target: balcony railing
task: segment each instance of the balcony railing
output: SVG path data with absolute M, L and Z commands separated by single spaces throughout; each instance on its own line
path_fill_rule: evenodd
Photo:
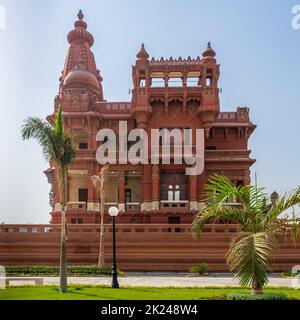
M 116 202 L 107 202 L 104 204 L 105 210 L 106 211 L 110 210 L 108 209 L 113 206 L 118 207 L 118 203 Z
M 179 201 L 173 200 L 174 201 L 166 200 L 161 200 L 160 203 L 160 209 L 164 211 L 171 211 L 175 209 L 178 210 L 184 210 L 184 211 L 189 209 L 189 201 L 187 200 L 177 200 Z
M 140 211 L 140 203 L 138 202 L 127 202 L 126 205 L 126 212 L 129 211 L 129 212 L 132 211 Z
M 70 210 L 87 210 L 87 205 L 85 201 L 77 201 L 73 202 L 68 202 L 67 205 L 67 209 Z
M 179 227 L 181 232 L 191 232 L 191 224 L 116 224 L 116 231 L 120 233 L 151 233 L 156 232 L 160 233 L 177 232 Z M 60 233 L 61 224 L 0 224 L 0 235 L 11 234 L 20 234 L 26 238 L 26 234 L 36 234 L 37 238 L 39 233 Z M 239 230 L 239 226 L 235 224 L 206 224 L 204 227 L 204 233 L 234 233 Z M 99 225 L 95 224 L 68 224 L 68 231 L 70 234 L 75 233 L 90 233 L 99 234 Z M 112 227 L 109 223 L 104 225 L 105 232 L 112 232 Z

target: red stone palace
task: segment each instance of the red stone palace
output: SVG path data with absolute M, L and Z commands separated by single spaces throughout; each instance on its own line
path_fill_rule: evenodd
M 245 107 L 238 107 L 235 112 L 220 111 L 220 105 L 218 81 L 220 74 L 220 68 L 210 43 L 200 57 L 150 59 L 143 43 L 137 55 L 135 63 L 132 67 L 133 88 L 130 102 L 106 102 L 102 87 L 103 79 L 97 66 L 92 50 L 94 39 L 91 33 L 87 31 L 87 25 L 81 10 L 72 30 L 67 37 L 69 45 L 63 70 L 59 81 L 59 92 L 54 101 L 54 113 L 46 118 L 52 122 L 58 105 L 62 105 L 65 128 L 74 135 L 78 150 L 76 159 L 68 173 L 68 200 L 67 221 L 71 224 L 91 224 L 99 222 L 99 194 L 92 186 L 91 175 L 98 175 L 101 168 L 96 159 L 96 151 L 100 142 L 96 141 L 96 134 L 100 128 L 111 128 L 118 134 L 119 120 L 127 120 L 128 130 L 135 128 L 142 128 L 149 132 L 153 128 L 169 128 L 192 129 L 203 128 L 205 132 L 205 168 L 202 174 L 195 176 L 189 176 L 184 173 L 185 164 L 140 164 L 120 164 L 110 165 L 110 177 L 107 187 L 106 208 L 113 205 L 119 206 L 118 223 L 186 224 L 191 222 L 194 214 L 202 209 L 205 182 L 212 173 L 220 173 L 226 175 L 237 185 L 250 184 L 250 166 L 256 161 L 251 159 L 247 141 L 256 126 L 249 120 L 249 109 Z M 60 223 L 60 209 L 55 168 L 51 167 L 45 172 L 52 186 L 50 194 L 51 211 L 51 224 Z M 106 214 L 107 223 L 110 217 Z
M 237 186 L 250 184 L 250 167 L 255 161 L 249 157 L 248 140 L 256 126 L 249 121 L 249 108 L 239 106 L 235 112 L 220 111 L 218 80 L 221 71 L 210 43 L 200 57 L 150 59 L 145 47 L 141 46 L 132 69 L 133 86 L 131 102 L 106 102 L 102 88 L 102 79 L 91 50 L 94 41 L 80 10 L 74 29 L 68 33 L 69 46 L 59 85 L 59 92 L 54 101 L 54 112 L 46 118 L 52 123 L 59 104 L 62 105 L 65 128 L 74 134 L 77 150 L 76 160 L 68 170 L 68 264 L 93 264 L 98 260 L 99 246 L 99 192 L 92 186 L 91 175 L 98 175 L 101 167 L 96 158 L 96 154 L 101 142 L 96 140 L 97 131 L 107 127 L 119 134 L 119 120 L 127 121 L 128 132 L 134 128 L 141 128 L 146 130 L 166 128 L 181 128 L 184 138 L 194 143 L 195 137 L 185 136 L 186 129 L 204 129 L 204 172 L 199 175 L 185 175 L 186 164 L 165 164 L 161 161 L 157 164 L 110 164 L 109 181 L 107 185 L 106 209 L 113 205 L 118 206 L 120 213 L 117 218 L 117 238 L 118 266 L 124 271 L 186 271 L 194 264 L 205 262 L 215 271 L 227 271 L 225 254 L 237 229 L 237 224 L 224 225 L 220 223 L 206 224 L 201 238 L 197 239 L 189 228 L 194 215 L 203 207 L 205 183 L 212 173 L 226 174 Z M 52 186 L 50 194 L 51 211 L 51 224 L 41 225 L 0 225 L 0 265 L 27 264 L 58 264 L 60 245 L 60 204 L 55 167 L 51 166 L 45 172 Z M 299 249 L 287 238 L 282 240 L 272 266 L 273 271 L 290 270 L 293 265 L 300 264 Z M 108 266 L 112 263 L 112 243 L 110 217 L 105 214 L 105 258 Z M 192 147 L 197 150 L 198 144 Z

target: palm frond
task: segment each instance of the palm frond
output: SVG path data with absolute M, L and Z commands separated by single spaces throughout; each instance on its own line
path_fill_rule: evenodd
M 272 255 L 277 246 L 277 240 L 275 235 L 262 232 L 261 233 L 239 232 L 234 236 L 228 253 L 226 254 L 228 266 L 230 271 L 235 273 L 235 276 L 242 286 L 248 286 L 256 283 L 262 288 L 268 281 L 267 273 L 265 267 L 266 265 L 270 264 Z
M 60 146 L 61 147 L 56 150 L 58 151 L 57 158 L 61 159 L 59 160 L 63 166 L 68 166 L 73 163 L 74 160 L 76 156 L 76 150 L 72 136 L 69 133 L 63 132 L 61 139 L 61 144 L 57 146 L 59 147 Z
M 43 154 L 46 160 L 49 161 L 53 158 L 55 152 L 54 150 L 55 136 L 53 128 L 51 125 L 39 118 L 33 117 L 28 117 L 24 121 L 21 132 L 23 140 L 27 140 L 31 138 L 36 139 L 42 148 Z
M 220 206 L 224 203 L 228 202 L 236 195 L 237 191 L 237 189 L 233 183 L 226 177 L 221 175 L 215 174 L 213 174 L 208 181 L 206 187 L 205 200 L 208 205 L 212 205 L 216 207 Z
M 278 198 L 270 208 L 266 215 L 265 223 L 267 224 L 270 223 L 276 219 L 283 213 L 289 209 L 294 207 L 295 206 L 300 204 L 300 187 L 294 191 L 279 198 Z M 294 219 L 291 220 L 295 220 L 295 217 Z
M 55 126 L 55 131 L 58 136 L 62 136 L 62 135 L 64 131 L 63 127 L 62 112 L 62 108 L 60 104 L 58 107 L 57 115 L 56 113 Z
M 68 133 L 63 130 L 62 115 L 61 107 L 60 107 L 57 114 L 55 128 L 48 123 L 39 118 L 33 117 L 29 117 L 25 119 L 21 131 L 23 140 L 27 140 L 31 138 L 36 139 L 42 148 L 43 154 L 47 161 L 53 161 L 60 166 L 63 167 L 70 165 L 74 161 L 76 154 L 76 149 L 74 145 L 74 140 L 70 133 Z
M 96 189 L 99 189 L 101 185 L 100 181 L 101 183 L 100 177 L 96 175 L 92 175 L 91 178 L 93 185 Z

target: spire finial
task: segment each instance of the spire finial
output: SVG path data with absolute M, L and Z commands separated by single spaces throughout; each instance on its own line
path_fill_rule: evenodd
M 84 16 L 84 15 L 81 9 L 80 9 L 77 15 L 78 18 L 81 22 L 83 20 Z
M 149 57 L 149 55 L 145 49 L 145 46 L 143 41 L 141 44 L 141 48 L 137 55 L 135 56 L 139 59 L 146 59 L 146 61 Z
M 79 20 L 75 21 L 74 26 L 76 28 L 81 27 L 79 28 L 87 29 L 87 24 L 84 20 L 83 22 L 84 15 L 81 9 L 80 9 L 77 15 L 78 19 Z
M 216 53 L 215 52 L 212 48 L 211 46 L 211 42 L 209 40 L 207 46 L 207 47 L 205 51 L 203 52 L 202 56 L 205 57 L 215 57 Z

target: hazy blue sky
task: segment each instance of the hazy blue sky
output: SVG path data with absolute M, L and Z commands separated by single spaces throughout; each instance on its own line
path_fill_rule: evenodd
M 105 98 L 110 101 L 131 100 L 127 90 L 132 87 L 131 76 L 131 66 L 142 41 L 144 41 L 150 56 L 161 57 L 200 56 L 210 39 L 216 52 L 221 68 L 220 86 L 223 90 L 221 97 L 221 107 L 223 111 L 233 110 L 238 106 L 250 106 L 252 121 L 258 126 L 250 142 L 253 157 L 258 159 L 251 172 L 257 171 L 259 184 L 266 187 L 268 192 L 275 190 L 281 192 L 294 188 L 300 183 L 300 171 L 299 167 L 300 151 L 299 139 L 300 127 L 299 119 L 300 115 L 300 32 L 291 28 L 291 7 L 300 4 L 300 0 L 220 1 L 185 0 L 177 1 L 138 1 L 132 0 L 88 1 L 70 0 L 34 1 L 0 0 L 0 4 L 6 8 L 6 30 L 0 30 L 0 94 L 1 102 L 0 151 L 0 221 L 15 223 L 32 222 L 49 222 L 49 210 L 48 201 L 49 184 L 42 172 L 48 166 L 42 157 L 40 147 L 33 141 L 24 143 L 19 135 L 23 119 L 30 115 L 44 117 L 53 111 L 53 99 L 58 90 L 58 79 L 63 66 L 67 48 L 66 34 L 72 29 L 79 8 L 83 9 L 90 33 L 94 34 L 95 42 L 93 49 L 98 67 L 104 79 L 103 83 Z

